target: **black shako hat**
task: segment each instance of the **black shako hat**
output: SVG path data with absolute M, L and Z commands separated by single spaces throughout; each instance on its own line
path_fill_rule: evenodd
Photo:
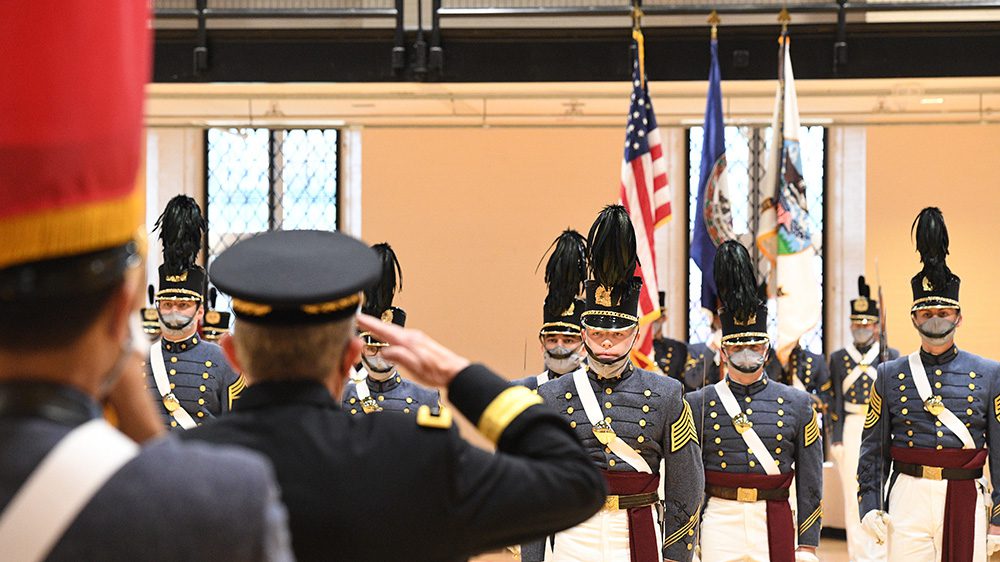
M 237 243 L 218 256 L 210 266 L 210 279 L 220 291 L 231 296 L 233 310 L 237 318 L 254 323 L 283 325 L 325 323 L 347 318 L 357 312 L 362 299 L 362 291 L 375 283 L 380 273 L 379 259 L 375 252 L 362 242 L 352 237 L 336 232 L 312 230 L 268 231 Z

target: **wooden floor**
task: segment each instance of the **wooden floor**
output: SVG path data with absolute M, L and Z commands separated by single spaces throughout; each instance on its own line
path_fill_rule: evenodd
M 824 537 L 822 538 L 818 556 L 824 562 L 849 562 L 846 543 L 844 540 Z M 474 558 L 473 562 L 512 562 L 518 559 L 507 553 L 494 553 Z

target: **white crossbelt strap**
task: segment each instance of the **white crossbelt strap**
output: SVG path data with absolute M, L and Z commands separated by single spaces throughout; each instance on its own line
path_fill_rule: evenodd
M 877 378 L 877 369 L 871 365 L 878 358 L 880 351 L 880 344 L 876 341 L 863 357 L 853 344 L 849 344 L 845 349 L 848 355 L 856 364 L 847 375 L 842 384 L 842 390 L 846 393 L 855 383 L 862 374 L 867 374 L 870 379 L 874 382 Z
M 537 386 L 540 386 L 549 381 L 548 372 L 549 371 L 546 371 L 536 376 Z
M 844 406 L 846 413 L 851 414 L 857 414 L 866 415 L 868 408 L 866 404 L 859 404 L 855 403 L 845 402 Z
M 81 425 L 70 432 L 47 454 L 18 491 L 0 516 L 0 544 L 3 550 L 3 560 L 10 562 L 37 562 L 45 559 L 73 521 L 102 487 L 121 467 L 138 454 L 140 448 L 102 419 L 96 419 Z
M 780 471 L 777 464 L 764 444 L 751 426 L 740 435 L 756 457 L 768 475 L 778 475 Z M 725 378 L 714 385 L 721 402 L 731 419 L 743 413 Z
M 604 418 L 593 390 L 591 386 L 585 370 L 581 368 L 574 372 L 572 376 L 586 415 L 591 424 L 595 425 L 604 420 Z M 615 455 L 619 457 L 639 472 L 653 474 L 652 470 L 643 457 L 616 435 L 607 445 Z
M 349 373 L 349 379 L 354 382 L 356 382 L 359 380 L 364 380 L 367 376 L 367 371 L 363 367 L 359 370 L 357 370 L 352 366 Z
M 797 389 L 804 391 L 808 391 L 807 390 L 804 384 L 798 376 L 797 373 L 792 373 L 792 386 Z
M 358 395 L 359 400 L 363 401 L 371 396 L 369 388 L 367 384 L 367 373 L 366 376 L 362 378 L 358 379 L 354 381 L 356 391 Z
M 964 449 L 970 449 L 977 448 L 969 430 L 958 418 L 955 414 L 942 405 L 942 410 L 936 415 L 937 419 L 962 441 Z M 918 393 L 922 401 L 926 402 L 933 394 L 918 350 L 908 356 L 909 367 Z
M 153 375 L 159 394 L 164 398 L 171 393 L 162 352 L 161 341 L 155 341 L 150 348 L 150 364 Z M 197 424 L 183 406 L 178 403 L 179 407 L 169 414 L 178 422 L 180 427 L 186 430 L 196 427 Z

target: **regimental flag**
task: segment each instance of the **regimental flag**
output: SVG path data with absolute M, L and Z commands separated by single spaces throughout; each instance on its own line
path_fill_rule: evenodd
M 660 316 L 658 301 L 659 286 L 656 269 L 656 254 L 654 242 L 654 229 L 667 223 L 671 216 L 671 206 L 667 176 L 667 167 L 661 138 L 645 78 L 644 67 L 644 44 L 642 32 L 637 29 L 633 31 L 633 66 L 632 79 L 633 87 L 627 125 L 624 156 L 621 172 L 620 198 L 623 205 L 628 211 L 636 233 L 638 264 L 635 275 L 642 277 L 643 283 L 639 301 L 640 333 L 637 345 L 633 349 L 633 361 L 642 368 L 655 369 L 651 334 L 647 326 Z
M 718 246 L 727 240 L 736 239 L 733 227 L 727 181 L 724 126 L 721 96 L 721 75 L 719 67 L 717 38 L 711 40 L 711 59 L 705 117 L 698 196 L 691 249 L 691 256 L 702 272 L 701 301 L 703 307 L 715 314 L 717 306 L 717 292 L 714 280 L 714 260 Z
M 777 351 L 780 358 L 785 359 L 803 335 L 813 328 L 820 319 L 821 309 L 821 295 L 816 269 L 816 251 L 812 241 L 812 231 L 806 199 L 806 185 L 803 177 L 800 144 L 798 139 L 800 123 L 790 52 L 790 39 L 784 32 L 779 40 L 779 81 L 772 124 L 773 138 L 760 200 L 760 217 L 757 241 L 761 256 L 761 277 L 768 280 L 768 295 L 777 298 L 777 316 L 778 322 Z

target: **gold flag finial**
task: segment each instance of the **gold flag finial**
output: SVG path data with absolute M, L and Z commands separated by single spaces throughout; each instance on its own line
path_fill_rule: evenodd
M 717 40 L 717 26 L 721 23 L 721 19 L 717 11 L 713 9 L 709 16 L 707 21 L 711 26 L 711 40 Z
M 638 2 L 634 2 L 631 9 L 631 13 L 633 24 L 633 30 L 641 30 L 641 19 L 644 15 Z
M 787 32 L 788 25 L 791 21 L 791 17 L 787 7 L 783 7 L 778 16 L 778 20 L 782 25 L 782 32 L 783 34 Z

